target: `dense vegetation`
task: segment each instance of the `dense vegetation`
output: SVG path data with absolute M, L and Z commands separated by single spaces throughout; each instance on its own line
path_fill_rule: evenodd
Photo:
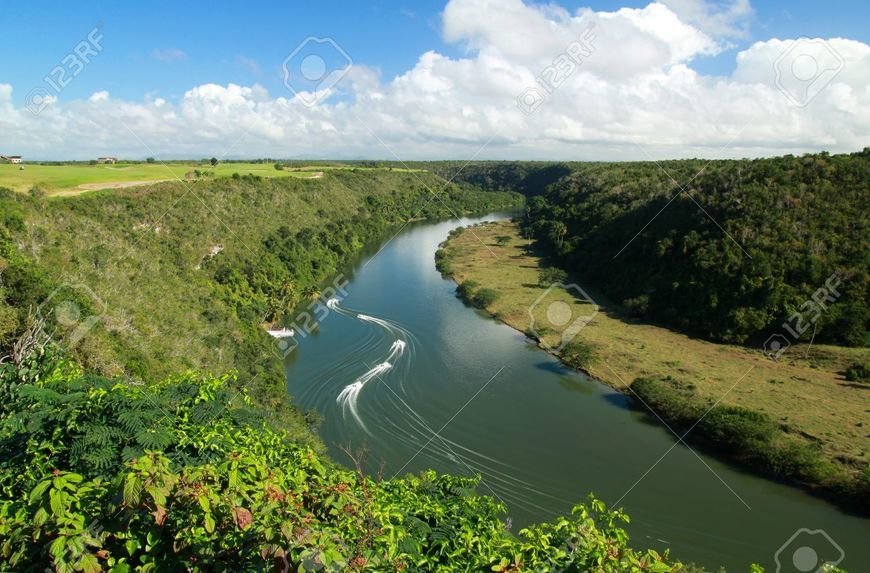
M 281 407 L 285 383 L 281 364 L 262 325 L 282 319 L 290 310 L 316 296 L 322 281 L 333 282 L 350 256 L 412 218 L 437 218 L 516 205 L 519 195 L 476 191 L 465 186 L 451 185 L 428 173 L 340 170 L 315 180 L 226 178 L 190 183 L 167 183 L 122 191 L 97 192 L 71 199 L 46 198 L 37 190 L 28 195 L 0 190 L 0 342 L 8 343 L 20 334 L 29 313 L 38 309 L 48 316 L 50 329 L 58 325 L 53 313 L 58 306 L 74 304 L 82 319 L 61 327 L 60 335 L 75 332 L 88 316 L 96 319 L 69 349 L 88 371 L 153 383 L 188 368 L 215 372 L 238 371 L 238 387 L 246 385 L 257 403 Z
M 672 572 L 687 569 L 652 551 L 640 552 L 628 548 L 622 512 L 606 510 L 596 499 L 577 506 L 572 516 L 511 533 L 502 518 L 506 509 L 493 499 L 475 494 L 476 479 L 426 473 L 383 482 L 331 465 L 284 430 L 273 412 L 260 410 L 244 392 L 231 391 L 228 379 L 186 373 L 147 387 L 125 380 L 83 375 L 77 365 L 56 355 L 38 326 L 29 332 L 27 348 L 5 358 L 0 381 L 0 564 L 17 571 L 162 571 L 525 571 Z
M 815 330 L 815 341 L 851 345 L 868 345 L 870 266 L 868 236 L 870 149 L 849 155 L 813 155 L 737 161 L 668 161 L 664 162 L 557 164 L 523 163 L 482 163 L 466 166 L 458 178 L 492 189 L 516 189 L 528 195 L 526 230 L 563 266 L 634 313 L 713 340 L 742 343 L 762 341 L 787 321 L 808 341 Z M 813 305 L 813 296 L 835 272 L 839 277 L 836 300 Z M 795 327 L 797 320 L 811 328 Z
M 314 181 L 238 179 L 218 180 L 194 191 L 176 183 L 121 193 L 100 193 L 67 201 L 0 193 L 0 565 L 22 571 L 236 570 L 431 571 L 693 571 L 653 552 L 632 550 L 622 525 L 628 518 L 593 499 L 576 507 L 572 516 L 512 533 L 503 521 L 504 508 L 493 499 L 475 494 L 476 479 L 431 474 L 382 481 L 334 465 L 323 457 L 304 417 L 291 406 L 261 322 L 278 321 L 298 303 L 315 296 L 321 282 L 333 278 L 348 257 L 404 220 L 500 207 L 515 203 L 516 197 L 451 186 L 435 201 L 428 188 L 441 190 L 442 180 L 426 175 L 345 172 Z M 58 293 L 76 316 L 39 312 Z M 81 331 L 82 317 L 98 317 L 81 339 L 69 339 Z M 497 295 L 469 287 L 476 304 Z M 239 374 L 220 377 L 188 370 L 234 371 Z M 62 342 L 63 353 L 49 338 Z

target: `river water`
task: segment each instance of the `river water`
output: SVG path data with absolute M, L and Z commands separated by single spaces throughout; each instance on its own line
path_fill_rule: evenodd
M 320 433 L 335 460 L 348 461 L 338 446 L 367 447 L 366 470 L 387 477 L 430 468 L 456 474 L 482 473 L 479 493 L 498 496 L 507 505 L 514 530 L 532 521 L 548 520 L 567 512 L 591 491 L 610 506 L 618 502 L 633 519 L 628 529 L 635 547 L 670 548 L 672 556 L 710 568 L 723 565 L 733 572 L 744 571 L 755 561 L 776 572 L 775 554 L 780 550 L 781 571 L 799 571 L 806 547 L 836 560 L 840 547 L 846 556 L 841 565 L 854 572 L 864 570 L 870 559 L 870 520 L 850 516 L 800 490 L 751 475 L 683 445 L 664 427 L 650 422 L 649 417 L 630 408 L 627 397 L 584 375 L 567 369 L 519 333 L 465 306 L 455 295 L 455 283 L 442 278 L 434 267 L 434 253 L 451 228 L 505 217 L 493 214 L 482 218 L 410 225 L 390 240 L 366 250 L 344 272 L 347 293 L 320 322 L 315 333 L 302 339 L 286 360 L 289 392 L 303 408 L 318 410 L 325 418 Z M 783 548 L 797 530 L 808 529 Z

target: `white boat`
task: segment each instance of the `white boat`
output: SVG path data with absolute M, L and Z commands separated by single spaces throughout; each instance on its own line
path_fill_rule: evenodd
M 295 334 L 293 330 L 285 328 L 279 329 L 273 329 L 267 330 L 268 334 L 273 337 L 278 339 L 291 337 Z

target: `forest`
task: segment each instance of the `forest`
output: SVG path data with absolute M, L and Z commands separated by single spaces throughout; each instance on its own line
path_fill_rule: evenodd
M 456 178 L 486 189 L 512 189 L 528 196 L 524 229 L 559 265 L 624 307 L 629 314 L 715 341 L 761 346 L 770 335 L 784 331 L 796 340 L 856 346 L 868 345 L 870 258 L 868 235 L 870 148 L 861 152 L 845 155 L 820 154 L 746 160 L 694 160 L 618 163 L 587 163 L 485 162 L 468 164 Z M 449 171 L 456 166 L 448 162 L 436 164 L 432 171 Z M 825 287 L 827 297 L 816 294 Z
M 238 240 L 256 247 L 203 251 L 202 246 L 218 242 L 212 222 L 189 202 L 177 214 L 160 218 L 160 232 L 144 234 L 131 223 L 147 216 L 158 202 L 187 195 L 176 185 L 166 185 L 148 195 L 136 191 L 98 194 L 71 200 L 49 200 L 35 192 L 29 196 L 3 193 L 0 248 L 0 563 L 16 571 L 248 571 L 551 571 L 585 571 L 594 565 L 602 571 L 692 571 L 664 555 L 630 548 L 624 526 L 629 518 L 591 498 L 569 516 L 514 532 L 503 520 L 505 509 L 497 500 L 475 493 L 476 479 L 428 473 L 386 480 L 364 476 L 359 468 L 364 451 L 348 452 L 347 469 L 324 457 L 310 421 L 269 376 L 276 357 L 260 355 L 269 342 L 259 323 L 265 317 L 277 321 L 365 244 L 410 217 L 436 217 L 517 205 L 517 195 L 448 187 L 440 203 L 429 202 L 426 190 L 408 186 L 404 176 L 339 175 L 348 188 L 306 190 L 298 181 L 223 181 L 202 192 L 221 215 L 249 216 L 275 198 L 296 215 L 265 229 L 252 227 Z M 209 343 L 226 350 L 238 365 L 217 376 L 190 369 L 191 364 L 164 349 L 180 333 L 154 329 L 145 343 L 134 335 L 159 320 L 178 325 L 198 314 L 193 324 L 214 327 Z M 138 325 L 132 335 L 112 313 L 134 312 L 132 308 L 101 309 L 104 298 L 117 305 L 110 286 L 123 279 L 143 315 L 126 317 Z M 39 309 L 57 292 L 79 313 L 72 322 Z M 79 317 L 100 316 L 90 333 L 74 346 L 66 335 L 85 324 Z M 125 275 L 109 271 L 108 259 L 131 253 L 142 269 L 121 265 Z M 94 291 L 64 288 L 63 279 L 67 276 L 87 277 Z M 192 364 L 202 371 L 222 368 L 216 352 Z M 200 338 L 185 340 L 195 359 Z M 186 283 L 186 289 L 159 288 L 159 284 Z M 245 379 L 259 375 L 264 379 L 249 385 Z
M 420 571 L 700 571 L 651 550 L 631 548 L 625 528 L 629 517 L 593 498 L 576 506 L 571 516 L 513 531 L 504 520 L 505 506 L 475 491 L 476 479 L 428 473 L 385 480 L 361 473 L 363 451 L 347 452 L 348 460 L 328 460 L 314 432 L 315 419 L 298 410 L 284 391 L 279 362 L 270 353 L 263 323 L 279 323 L 296 305 L 311 298 L 360 248 L 409 220 L 520 206 L 515 188 L 531 194 L 529 228 L 569 260 L 578 261 L 579 236 L 551 232 L 559 222 L 578 234 L 584 214 L 557 202 L 594 194 L 580 182 L 595 181 L 593 175 L 545 166 L 545 174 L 525 174 L 526 184 L 505 178 L 494 185 L 469 180 L 447 185 L 434 173 L 425 182 L 444 190 L 437 202 L 424 186 L 402 173 L 339 173 L 321 181 L 232 179 L 210 182 L 193 197 L 177 184 L 159 184 L 154 190 L 97 193 L 70 200 L 47 198 L 36 190 L 27 195 L 0 191 L 0 562 L 16 570 L 99 571 L 225 570 Z M 99 316 L 91 331 L 74 345 L 55 343 L 82 325 L 37 312 L 58 291 L 79 314 Z M 70 276 L 94 289 L 69 289 Z M 530 189 L 557 174 L 540 195 Z M 234 237 L 221 225 L 225 219 L 238 232 Z M 596 200 L 609 212 L 603 189 Z

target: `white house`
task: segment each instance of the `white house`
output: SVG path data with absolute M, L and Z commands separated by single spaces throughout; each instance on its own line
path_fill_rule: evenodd
M 97 163 L 102 164 L 113 164 L 117 162 L 117 158 L 113 157 L 107 157 L 100 157 L 96 159 Z
M 4 156 L 0 155 L 0 159 L 7 161 L 13 164 L 18 164 L 22 163 L 22 157 L 20 156 Z

